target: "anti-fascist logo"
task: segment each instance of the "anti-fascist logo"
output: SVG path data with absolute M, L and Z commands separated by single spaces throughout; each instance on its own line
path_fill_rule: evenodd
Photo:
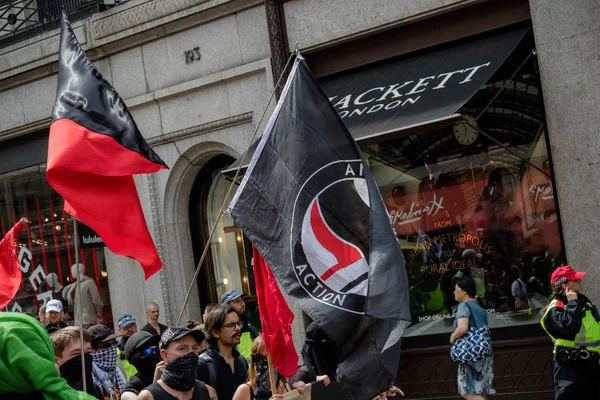
M 313 174 L 302 186 L 295 201 L 292 218 L 291 255 L 295 273 L 299 283 L 310 296 L 316 300 L 337 308 L 360 314 L 364 313 L 365 299 L 367 293 L 369 266 L 370 222 L 369 194 L 361 160 L 341 160 L 326 165 Z

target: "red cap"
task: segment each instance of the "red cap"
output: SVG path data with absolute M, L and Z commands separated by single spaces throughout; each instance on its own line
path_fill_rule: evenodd
M 551 284 L 556 287 L 569 280 L 578 280 L 583 278 L 586 274 L 586 272 L 578 272 L 569 266 L 563 266 L 558 268 L 552 273 L 551 278 Z

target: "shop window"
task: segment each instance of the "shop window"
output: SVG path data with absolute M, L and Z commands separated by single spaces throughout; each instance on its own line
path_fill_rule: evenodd
M 31 220 L 31 225 L 20 233 L 15 241 L 16 250 L 21 258 L 28 258 L 30 265 L 23 274 L 21 286 L 12 302 L 8 304 L 4 311 L 21 311 L 37 316 L 41 307 L 51 298 L 59 298 L 65 287 L 69 287 L 74 281 L 70 273 L 71 267 L 75 262 L 75 238 L 73 234 L 73 219 L 63 211 L 64 200 L 48 184 L 45 177 L 45 163 L 0 175 L 0 220 L 2 237 L 22 216 Z M 99 248 L 80 248 L 80 263 L 85 265 L 87 275 L 96 281 L 104 305 L 101 322 L 112 327 L 112 318 L 106 266 L 103 249 Z M 58 285 L 54 289 L 63 288 L 54 292 L 47 282 L 48 275 L 56 278 Z M 72 319 L 72 307 L 64 318 L 67 323 Z
M 551 291 L 549 280 L 551 272 L 565 261 L 545 131 L 543 102 L 534 64 L 530 59 L 515 76 L 499 73 L 478 92 L 459 112 L 491 137 L 486 136 L 465 124 L 453 125 L 430 132 L 417 133 L 362 147 L 380 189 L 402 248 L 409 278 L 410 306 L 413 324 L 405 333 L 407 339 L 437 334 L 441 344 L 447 343 L 457 305 L 453 295 L 455 277 L 465 275 L 475 279 L 478 295 L 484 303 L 493 337 L 495 331 L 511 329 L 505 338 L 531 336 L 527 329 L 541 333 L 539 323 Z M 512 73 L 517 69 L 504 68 Z

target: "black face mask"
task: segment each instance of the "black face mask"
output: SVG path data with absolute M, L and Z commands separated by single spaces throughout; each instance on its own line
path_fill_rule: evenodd
M 195 382 L 196 370 L 198 362 L 198 357 L 193 351 L 184 356 L 180 357 L 166 365 L 161 379 L 162 379 L 165 384 L 171 388 L 178 391 L 190 391 L 194 386 Z
M 60 374 L 72 388 L 83 392 L 83 384 L 81 362 L 81 355 L 77 355 L 60 366 Z M 88 394 L 95 395 L 95 392 L 92 375 L 92 361 L 93 359 L 91 354 L 85 354 L 84 357 L 85 361 L 86 379 L 86 388 Z
M 136 368 L 141 377 L 145 379 L 152 380 L 154 376 L 156 366 L 162 359 L 159 353 L 157 353 L 145 358 L 140 358 L 137 364 L 138 364 Z

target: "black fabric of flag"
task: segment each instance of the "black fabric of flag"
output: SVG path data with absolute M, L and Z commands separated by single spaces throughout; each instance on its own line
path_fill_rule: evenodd
M 228 210 L 237 224 L 262 255 L 288 294 L 323 330 L 336 345 L 339 361 L 337 376 L 350 399 L 363 400 L 372 398 L 391 386 L 395 379 L 398 367 L 401 335 L 410 320 L 408 283 L 401 250 L 376 183 L 356 143 L 316 81 L 302 58 L 298 56 L 275 111 L 269 122 L 247 172 Z

